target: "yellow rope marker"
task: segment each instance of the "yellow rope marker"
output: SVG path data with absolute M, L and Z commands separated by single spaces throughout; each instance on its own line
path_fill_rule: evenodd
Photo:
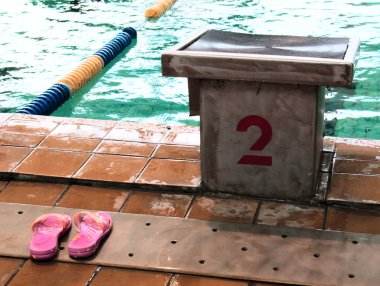
M 100 70 L 99 71 L 103 69 L 104 65 L 104 63 L 102 59 L 97 55 L 92 55 L 87 58 L 87 60 L 95 64 L 96 68 Z
M 70 88 L 71 94 L 74 93 L 75 80 L 74 82 L 72 79 L 68 78 L 65 76 L 61 78 L 57 81 L 60 83 L 63 83 L 67 85 Z
M 81 63 L 78 67 L 78 69 L 86 70 L 90 75 L 92 77 L 98 72 L 96 68 L 92 63 L 88 61 L 85 61 Z
M 57 81 L 66 84 L 71 88 L 71 95 L 73 94 L 93 78 L 93 76 L 102 70 L 104 66 L 103 60 L 99 56 L 95 55 L 92 55 L 87 58 L 78 66 L 72 71 Z
M 148 8 L 145 12 L 145 17 L 148 18 L 158 18 L 164 13 L 173 5 L 176 0 L 158 0 L 157 3 Z
M 41 115 L 49 115 L 71 96 L 93 78 L 106 66 L 116 59 L 118 55 L 122 53 L 126 48 L 132 44 L 133 39 L 137 39 L 137 31 L 131 27 L 127 27 L 99 50 L 84 60 L 72 71 L 58 80 L 54 85 L 33 100 L 26 106 L 21 108 L 17 113 Z
M 85 81 L 85 76 L 80 72 L 76 69 L 75 69 L 69 73 L 68 76 L 71 76 L 76 78 L 77 79 L 77 83 L 79 86 L 83 86 L 86 82 Z
M 93 75 L 90 69 L 82 65 L 78 66 L 75 70 L 82 73 L 82 75 L 83 73 L 86 80 L 86 82 L 90 80 L 93 76 Z
M 75 75 L 74 75 L 71 73 L 68 74 L 63 78 L 69 81 L 71 80 L 72 84 L 72 88 L 73 92 L 74 93 L 79 90 L 80 86 L 80 78 L 79 78 Z
M 85 63 L 82 65 L 88 66 L 89 66 L 89 67 L 94 73 L 95 74 L 99 72 L 100 71 L 99 66 L 99 65 L 96 61 L 95 59 L 87 59 Z

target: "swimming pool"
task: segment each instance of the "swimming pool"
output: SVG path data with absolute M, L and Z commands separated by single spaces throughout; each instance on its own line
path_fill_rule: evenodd
M 0 112 L 13 112 L 47 89 L 61 77 L 76 67 L 83 59 L 92 54 L 117 34 L 123 27 L 130 26 L 137 28 L 139 33 L 137 43 L 105 73 L 92 81 L 51 115 L 173 124 L 198 125 L 199 117 L 188 117 L 187 79 L 162 77 L 160 57 L 162 51 L 185 39 L 195 31 L 206 28 L 249 33 L 314 36 L 359 36 L 361 40 L 360 58 L 355 74 L 355 83 L 352 89 L 329 88 L 326 101 L 327 134 L 345 137 L 358 137 L 380 139 L 380 21 L 380 1 L 364 2 L 352 0 L 332 1 L 305 1 L 301 0 L 283 1 L 268 0 L 264 1 L 202 0 L 193 1 L 179 0 L 167 13 L 157 20 L 145 21 L 144 12 L 154 1 L 106 1 L 100 2 L 52 0 L 20 0 L 10 1 L 0 7 L 0 23 L 2 30 L 2 40 L 0 44 Z

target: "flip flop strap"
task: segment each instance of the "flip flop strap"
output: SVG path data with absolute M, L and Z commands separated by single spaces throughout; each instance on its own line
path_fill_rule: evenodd
M 49 217 L 52 218 L 54 217 L 55 219 L 55 223 L 60 223 L 62 228 L 66 228 L 68 223 L 65 215 L 61 214 L 44 214 L 39 217 L 32 223 L 31 228 L 34 233 L 36 227 L 42 223 L 44 223 Z
M 109 226 L 109 222 L 102 217 L 102 216 L 97 213 L 92 212 L 82 211 L 83 212 L 76 213 L 73 218 L 74 224 L 78 232 L 80 231 L 79 227 L 85 216 L 89 216 L 97 226 L 103 230 Z

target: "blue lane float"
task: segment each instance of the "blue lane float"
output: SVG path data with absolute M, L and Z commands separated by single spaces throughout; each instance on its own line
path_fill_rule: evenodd
M 35 98 L 25 106 L 16 112 L 18 113 L 40 115 L 49 115 L 54 111 L 78 90 L 82 87 L 89 81 L 131 44 L 133 39 L 137 39 L 137 33 L 135 29 L 131 27 L 123 28 L 123 31 L 119 33 L 110 41 L 92 55 L 87 58 L 77 67 L 72 71 L 60 79 L 52 86 L 44 92 Z

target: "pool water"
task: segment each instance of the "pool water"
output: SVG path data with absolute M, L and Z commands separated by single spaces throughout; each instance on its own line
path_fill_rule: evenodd
M 186 39 L 198 30 L 211 29 L 261 34 L 344 37 L 361 37 L 360 58 L 355 73 L 353 88 L 328 88 L 326 100 L 326 134 L 344 137 L 356 137 L 380 139 L 380 16 L 380 1 L 360 1 L 352 0 L 328 1 L 306 1 L 302 0 L 282 1 L 274 0 L 258 1 L 178 0 L 168 12 L 157 20 L 145 20 L 144 12 L 155 0 L 147 1 L 127 0 L 94 2 L 90 1 L 38 0 L 3 1 L 0 7 L 0 22 L 2 33 L 0 44 L 0 112 L 13 112 L 44 91 L 73 69 L 84 59 L 99 49 L 126 26 L 135 27 L 138 31 L 138 40 L 124 55 L 113 62 L 107 71 L 98 76 L 51 115 L 61 116 L 172 124 L 199 125 L 199 117 L 188 117 L 187 79 L 161 77 L 161 52 Z

